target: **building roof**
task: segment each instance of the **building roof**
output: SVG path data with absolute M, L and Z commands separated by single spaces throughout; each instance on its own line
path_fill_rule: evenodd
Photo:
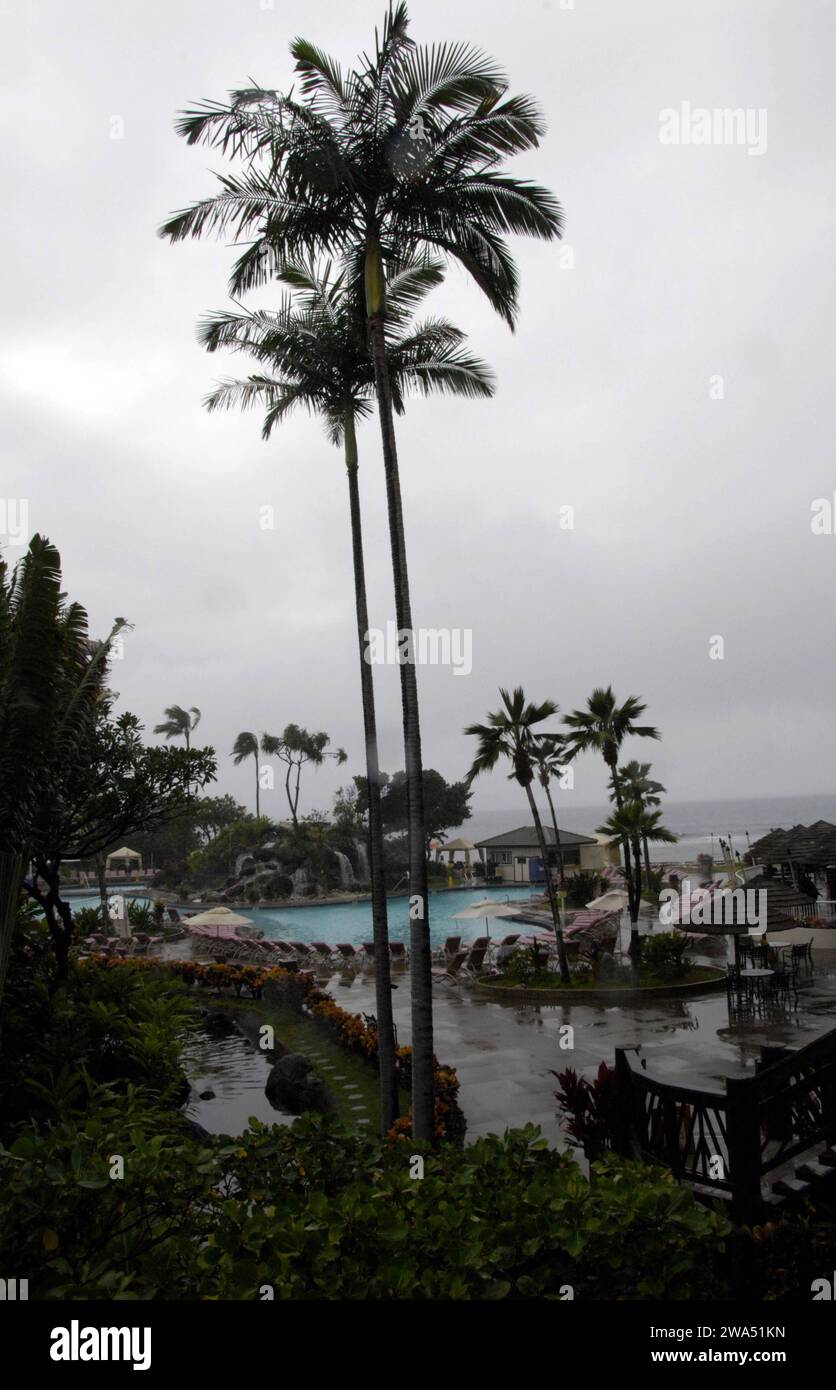
M 787 862 L 791 860 L 803 864 L 836 864 L 836 825 L 822 819 L 809 826 L 797 825 L 788 830 L 779 829 L 770 831 L 751 846 L 752 857 L 757 862 Z
M 791 883 L 776 877 L 770 877 L 764 874 L 760 874 L 746 880 L 742 886 L 748 889 L 767 891 L 767 903 L 783 910 L 796 906 L 812 906 L 817 901 L 814 897 L 794 887 Z
M 539 849 L 538 837 L 534 825 L 517 828 L 496 836 L 478 841 L 476 848 L 499 849 Z M 559 827 L 560 846 L 570 846 L 586 844 L 595 845 L 597 842 L 594 836 L 578 834 Z M 551 827 L 543 826 L 543 833 L 547 847 L 556 845 L 554 831 Z

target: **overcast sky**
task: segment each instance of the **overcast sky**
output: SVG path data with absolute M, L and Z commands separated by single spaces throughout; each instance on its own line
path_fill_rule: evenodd
M 828 0 L 576 0 L 572 8 L 553 0 L 412 0 L 414 39 L 474 41 L 505 66 L 513 89 L 538 97 L 550 127 L 540 149 L 510 167 L 554 189 L 566 212 L 565 245 L 514 242 L 522 283 L 520 326 L 512 335 L 455 269 L 430 303 L 458 323 L 499 376 L 493 403 L 414 402 L 398 429 L 415 624 L 472 630 L 473 673 L 432 666 L 419 670 L 425 764 L 461 777 L 473 752 L 460 730 L 497 705 L 497 686 L 521 683 L 529 696 L 576 708 L 597 683 L 644 696 L 664 739 L 647 754 L 674 799 L 833 791 L 834 648 L 832 607 L 836 536 L 812 534 L 813 500 L 834 497 L 834 111 L 832 81 L 836 12 Z M 4 498 L 29 500 L 29 524 L 60 546 L 68 594 L 86 605 L 99 635 L 121 614 L 133 623 L 113 684 L 150 729 L 171 702 L 203 709 L 201 733 L 220 753 L 219 789 L 252 800 L 250 768 L 233 769 L 227 754 L 240 729 L 279 731 L 289 720 L 326 731 L 350 753 L 348 769 L 324 768 L 303 789 L 304 809 L 329 808 L 334 788 L 363 765 L 346 482 L 341 458 L 315 421 L 300 415 L 264 445 L 257 414 L 207 416 L 200 400 L 216 379 L 244 363 L 200 350 L 193 325 L 206 310 L 224 307 L 232 250 L 212 240 L 170 246 L 154 234 L 166 215 L 210 191 L 223 158 L 174 136 L 177 110 L 253 80 L 286 89 L 293 79 L 287 44 L 300 33 L 347 63 L 372 42 L 384 0 L 73 0 L 4 3 L 2 52 L 4 196 L 1 367 Z M 394 616 L 377 419 L 359 433 L 372 622 L 381 627 Z M 659 112 L 693 108 L 760 110 L 759 146 L 662 143 Z M 402 767 L 398 670 L 376 669 L 382 766 Z M 577 764 L 576 803 L 602 800 L 604 780 L 594 759 Z M 502 774 L 477 789 L 477 811 L 518 804 Z M 259 529 L 259 508 L 275 507 L 275 529 Z M 574 530 L 560 529 L 562 507 L 574 508 Z M 723 660 L 710 659 L 710 640 L 724 638 Z

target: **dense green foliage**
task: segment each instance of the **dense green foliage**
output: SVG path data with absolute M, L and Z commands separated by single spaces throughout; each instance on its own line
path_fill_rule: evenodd
M 269 1288 L 276 1299 L 536 1298 L 679 1298 L 715 1295 L 726 1226 L 658 1170 L 608 1159 L 590 1184 L 573 1161 L 549 1149 L 535 1126 L 481 1139 L 464 1152 L 451 1146 L 424 1155 L 424 1177 L 411 1177 L 411 1145 L 381 1145 L 350 1134 L 338 1121 L 307 1116 L 290 1127 L 254 1125 L 239 1141 L 194 1141 L 132 1088 L 124 1095 L 92 1087 L 83 1112 L 70 1105 L 44 1133 L 23 1132 L 0 1157 L 3 1176 L 0 1209 L 4 1262 L 13 1249 L 15 1266 L 27 1268 L 34 1297 L 257 1299 Z M 114 1154 L 124 1158 L 124 1179 L 109 1177 Z

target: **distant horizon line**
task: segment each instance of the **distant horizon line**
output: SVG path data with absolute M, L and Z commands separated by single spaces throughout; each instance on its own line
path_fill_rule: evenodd
M 715 805 L 719 803 L 730 803 L 745 801 L 758 801 L 766 803 L 784 800 L 806 800 L 831 798 L 836 802 L 836 791 L 831 792 L 813 792 L 783 793 L 771 795 L 753 795 L 705 797 L 681 798 L 671 797 L 667 799 L 668 804 L 700 804 Z M 583 803 L 570 803 L 576 810 L 597 809 L 603 804 L 608 804 L 608 798 L 604 798 L 601 802 Z M 495 808 L 483 808 L 483 814 L 492 811 L 504 813 L 506 809 L 503 805 Z M 556 805 L 566 809 L 569 804 L 562 796 Z

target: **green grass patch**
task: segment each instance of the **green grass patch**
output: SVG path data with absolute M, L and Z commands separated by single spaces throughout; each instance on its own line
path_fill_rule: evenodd
M 308 1056 L 317 1074 L 334 1097 L 339 1117 L 347 1124 L 376 1136 L 379 1132 L 380 1118 L 378 1079 L 376 1070 L 361 1058 L 339 1046 L 311 1019 L 300 1015 L 290 1008 L 266 1004 L 261 1001 L 232 1000 L 225 998 L 210 1002 L 224 1013 L 245 1012 L 256 1015 L 260 1021 L 272 1025 L 276 1039 L 290 1051 Z M 401 1112 L 405 1114 L 410 1098 L 401 1092 Z M 357 1121 L 365 1115 L 370 1120 L 369 1126 L 359 1126 Z M 366 1111 L 356 1111 L 352 1106 L 363 1103 Z M 348 1086 L 357 1086 L 357 1090 L 347 1090 Z

